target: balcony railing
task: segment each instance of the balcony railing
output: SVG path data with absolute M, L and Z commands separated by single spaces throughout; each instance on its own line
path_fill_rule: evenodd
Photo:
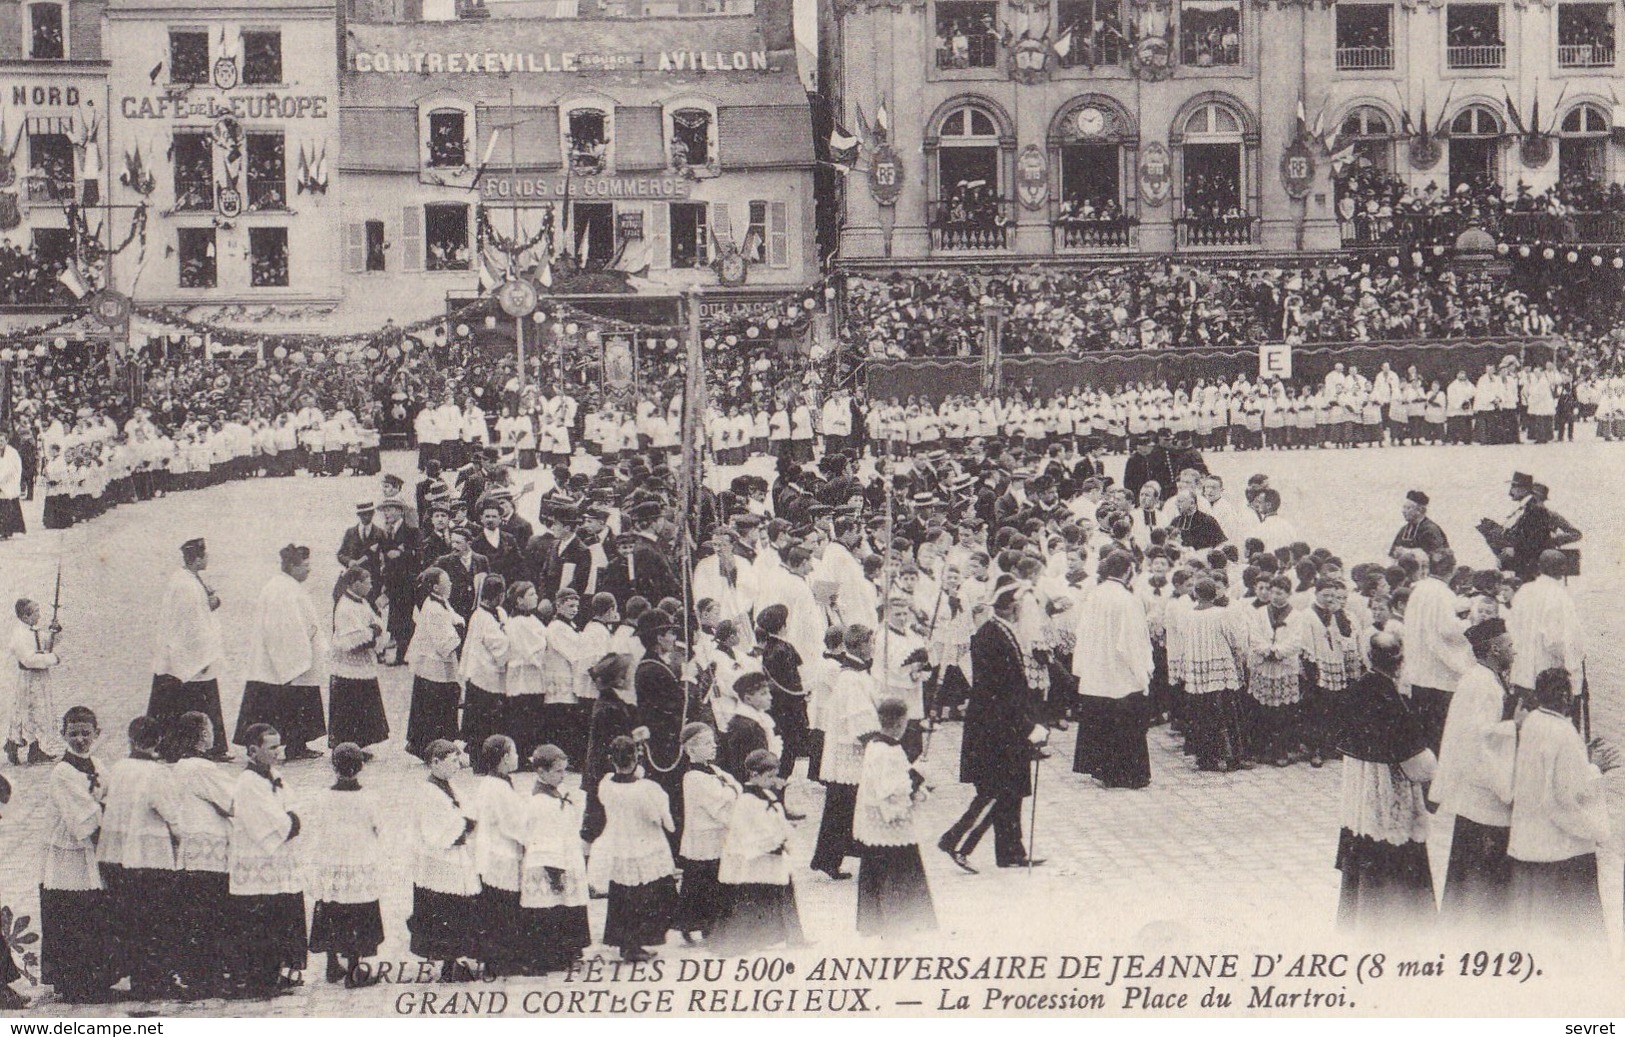
M 1602 44 L 1558 44 L 1558 63 L 1561 68 L 1602 68 L 1613 67 L 1615 63 L 1615 47 L 1611 42 Z
M 1602 245 L 1625 244 L 1625 213 L 1599 211 L 1559 214 L 1543 212 L 1512 212 L 1483 218 L 1454 213 L 1432 214 L 1405 213 L 1382 217 L 1359 214 L 1341 224 L 1342 244 L 1347 248 L 1407 246 L 1411 247 L 1452 246 L 1461 233 L 1472 227 L 1477 227 L 1491 234 L 1500 242 L 1512 245 L 1545 243 Z
M 1447 46 L 1447 65 L 1453 69 L 1479 69 L 1502 68 L 1505 64 L 1505 44 L 1461 46 Z
M 929 223 L 933 251 L 985 251 L 1011 248 L 1015 230 L 1012 216 L 1013 206 L 1007 201 L 996 202 L 992 209 L 979 208 L 972 214 L 955 219 L 948 203 L 938 203 L 931 211 Z
M 1234 66 L 1241 64 L 1241 48 L 1238 38 L 1232 42 L 1212 42 L 1199 38 L 1186 37 L 1182 40 L 1181 59 L 1184 65 L 1192 67 Z
M 1389 46 L 1336 47 L 1336 66 L 1338 70 L 1388 70 L 1393 68 L 1393 48 Z
M 215 206 L 215 192 L 212 177 L 191 177 L 177 176 L 175 186 L 175 211 L 203 211 L 212 210 Z
M 1138 249 L 1138 222 L 1126 219 L 1059 221 L 1052 224 L 1053 247 L 1056 252 L 1099 252 L 1130 251 Z
M 1249 215 L 1208 217 L 1186 216 L 1176 220 L 1176 247 L 1182 249 L 1227 248 L 1252 246 L 1257 244 L 1259 218 Z

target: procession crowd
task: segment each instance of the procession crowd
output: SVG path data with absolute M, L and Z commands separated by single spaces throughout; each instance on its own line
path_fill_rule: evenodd
M 1237 495 L 1207 468 L 1194 436 L 1136 435 L 1120 479 L 1109 478 L 1072 433 L 1036 427 L 982 429 L 878 464 L 837 421 L 817 451 L 780 450 L 774 480 L 742 473 L 699 501 L 698 556 L 684 558 L 676 476 L 658 445 L 620 451 L 592 475 L 550 469 L 534 527 L 515 508 L 536 486 L 499 453 L 431 443 L 415 493 L 391 475 L 335 545 L 342 574 L 330 593 L 310 593 L 311 547 L 289 543 L 244 625 L 224 630 L 203 540 L 187 540 L 155 614 L 153 682 L 147 713 L 128 725 L 129 757 L 107 765 L 90 752 L 102 734 L 92 708 L 56 709 L 60 630 L 36 601 L 20 600 L 10 646 L 19 674 L 7 753 L 49 763 L 51 824 L 41 894 L 43 979 L 67 1000 L 271 995 L 299 984 L 308 954 L 326 955 L 326 979 L 359 987 L 378 981 L 382 821 L 364 780 L 371 756 L 400 741 L 426 768 L 411 810 L 413 908 L 404 923 L 414 955 L 439 964 L 442 980 L 561 971 L 597 943 L 643 961 L 674 932 L 728 954 L 802 940 L 794 890 L 804 864 L 788 857 L 799 783 L 824 784 L 811 870 L 840 882 L 857 859 L 857 932 L 898 937 L 935 926 L 914 812 L 933 785 L 920 758 L 939 724 L 963 722 L 959 776 L 975 795 L 935 846 L 967 872 L 990 829 L 998 867 L 1037 867 L 1022 838 L 1021 805 L 1056 733 L 1077 726 L 1072 768 L 1111 789 L 1152 783 L 1147 730 L 1170 723 L 1197 770 L 1232 771 L 1343 759 L 1340 925 L 1410 927 L 1436 912 L 1426 854 L 1429 797 L 1456 820 L 1442 908 L 1452 924 L 1515 924 L 1571 941 L 1601 938 L 1596 850 L 1620 837 L 1608 818 L 1602 776 L 1615 754 L 1586 740 L 1585 634 L 1564 584 L 1578 536 L 1529 475 L 1513 475 L 1511 515 L 1479 524 L 1499 568 L 1462 569 L 1422 490 L 1408 493 L 1389 556 L 1352 564 L 1281 514 L 1282 494 L 1259 474 Z M 242 708 L 228 731 L 218 694 L 227 635 L 248 641 Z M 389 665 L 409 666 L 414 686 L 406 731 L 390 731 L 378 676 Z M 284 785 L 283 769 L 325 755 L 336 773 L 331 789 L 301 798 Z M 593 933 L 586 905 L 607 895 L 605 923 Z M 232 774 L 229 744 L 244 748 L 247 768 Z

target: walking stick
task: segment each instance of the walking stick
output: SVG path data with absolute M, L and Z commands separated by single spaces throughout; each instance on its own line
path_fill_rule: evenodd
M 1030 828 L 1027 852 L 1027 873 L 1031 878 L 1036 848 L 1036 821 L 1038 805 L 1038 780 L 1041 769 L 1043 757 L 1036 757 L 1033 761 L 1032 790 L 1032 802 L 1030 814 Z

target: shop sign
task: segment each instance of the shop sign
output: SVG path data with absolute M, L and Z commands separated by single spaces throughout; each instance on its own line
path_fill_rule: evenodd
M 689 197 L 692 182 L 681 176 L 568 176 L 564 174 L 518 175 L 488 172 L 480 182 L 481 200 L 487 202 L 518 201 L 552 201 L 567 198 L 586 200 L 682 200 Z

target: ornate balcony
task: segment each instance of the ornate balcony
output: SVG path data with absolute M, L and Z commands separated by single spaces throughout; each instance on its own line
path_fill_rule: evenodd
M 1185 216 L 1176 220 L 1176 249 L 1211 249 L 1249 247 L 1259 244 L 1258 231 L 1259 218 L 1251 215 L 1227 216 Z

